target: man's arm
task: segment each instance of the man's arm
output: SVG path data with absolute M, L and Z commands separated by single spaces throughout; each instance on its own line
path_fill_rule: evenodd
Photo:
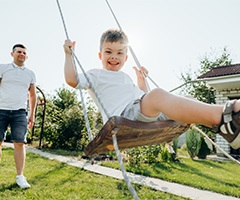
M 35 112 L 37 100 L 36 87 L 34 84 L 31 84 L 29 88 L 29 102 L 30 114 L 28 120 L 28 124 L 29 128 L 32 128 L 34 124 L 35 118 Z

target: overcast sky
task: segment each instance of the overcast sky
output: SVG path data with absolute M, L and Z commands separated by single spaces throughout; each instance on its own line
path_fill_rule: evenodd
M 240 4 L 240 0 L 120 0 L 108 0 L 123 30 L 128 34 L 131 46 L 136 54 L 138 59 L 142 65 L 149 69 L 151 78 L 161 87 L 167 90 L 174 88 L 181 84 L 179 77 L 181 73 L 190 68 L 194 70 L 198 68 L 200 58 L 213 52 L 220 54 L 225 46 L 229 50 L 233 63 L 240 63 L 240 16 L 239 12 Z M 12 46 L 16 43 L 24 43 L 28 48 L 29 58 L 25 65 L 36 72 L 37 83 L 46 93 L 50 93 L 57 89 L 66 85 L 64 80 L 63 71 L 64 59 L 63 44 L 66 37 L 64 31 L 57 4 L 55 0 L 0 0 L 0 63 L 5 63 L 12 62 L 12 58 L 10 54 Z M 77 43 L 75 51 L 82 65 L 86 70 L 101 67 L 101 63 L 98 58 L 99 44 L 99 40 L 102 33 L 109 28 L 117 28 L 117 25 L 107 5 L 105 0 L 59 0 L 63 13 L 67 27 L 70 39 L 75 40 Z M 132 68 L 135 64 L 131 56 L 124 67 L 124 71 L 128 73 L 135 81 L 135 75 Z

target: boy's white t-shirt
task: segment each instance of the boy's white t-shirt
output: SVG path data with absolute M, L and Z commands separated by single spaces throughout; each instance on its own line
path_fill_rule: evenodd
M 120 115 L 127 105 L 137 99 L 141 98 L 144 93 L 140 88 L 135 85 L 129 75 L 121 71 L 112 71 L 104 69 L 93 69 L 86 72 L 86 74 L 92 85 L 91 89 L 90 85 L 83 74 L 79 74 L 79 80 L 81 88 L 88 89 L 89 93 L 100 110 L 104 123 L 108 119 L 106 115 L 113 116 L 120 116 Z M 94 88 L 94 90 L 97 94 L 98 100 L 93 92 L 92 88 Z M 98 98 L 102 102 L 99 104 Z M 102 108 L 101 104 L 102 104 L 105 110 Z M 108 111 L 107 114 L 103 111 Z

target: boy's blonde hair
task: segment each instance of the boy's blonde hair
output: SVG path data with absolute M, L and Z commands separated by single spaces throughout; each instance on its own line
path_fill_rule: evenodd
M 119 42 L 123 44 L 128 44 L 128 38 L 126 34 L 121 30 L 117 29 L 109 29 L 103 33 L 100 40 L 100 52 L 102 48 L 102 44 L 105 42 Z

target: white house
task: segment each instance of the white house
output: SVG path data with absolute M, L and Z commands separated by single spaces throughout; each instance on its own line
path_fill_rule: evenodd
M 219 104 L 224 104 L 227 100 L 236 99 L 240 99 L 240 64 L 232 64 L 234 65 L 222 66 L 221 66 L 214 68 L 208 72 L 198 77 L 198 79 L 203 79 L 207 84 L 215 89 L 216 89 L 216 103 Z M 231 155 L 235 157 L 239 157 L 240 159 L 240 148 L 236 150 L 230 147 L 230 146 L 227 141 L 218 134 L 217 133 L 216 142 L 223 150 L 224 150 Z M 218 156 L 223 154 L 219 151 L 217 151 Z

